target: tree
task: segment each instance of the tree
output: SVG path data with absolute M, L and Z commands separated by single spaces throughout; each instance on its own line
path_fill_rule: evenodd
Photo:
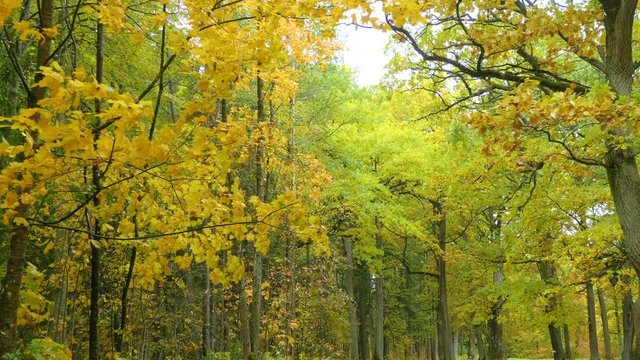
M 486 133 L 488 141 L 502 141 L 507 151 L 529 151 L 521 146 L 524 136 L 543 137 L 556 147 L 556 153 L 584 165 L 603 167 L 607 175 L 610 191 L 623 234 L 625 254 L 636 271 L 640 270 L 640 233 L 635 226 L 640 210 L 639 176 L 636 160 L 636 129 L 632 119 L 637 107 L 633 99 L 633 77 L 636 67 L 633 57 L 633 28 L 637 1 L 615 0 L 594 2 L 536 4 L 522 1 L 506 3 L 460 1 L 429 5 L 423 5 L 406 2 L 401 6 L 385 2 L 386 24 L 405 45 L 405 67 L 411 67 L 418 78 L 430 77 L 428 89 L 440 99 L 444 109 L 466 106 L 474 113 L 472 123 Z

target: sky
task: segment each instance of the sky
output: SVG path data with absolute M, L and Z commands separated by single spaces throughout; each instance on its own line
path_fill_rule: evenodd
M 385 47 L 391 35 L 380 30 L 362 27 L 357 27 L 354 25 L 337 25 L 338 38 L 344 43 L 344 48 L 341 53 L 345 64 L 357 73 L 356 81 L 359 86 L 368 86 L 378 84 L 382 78 L 385 72 L 384 67 L 391 58 L 385 54 Z M 382 16 L 382 11 L 380 8 L 379 13 L 374 15 Z

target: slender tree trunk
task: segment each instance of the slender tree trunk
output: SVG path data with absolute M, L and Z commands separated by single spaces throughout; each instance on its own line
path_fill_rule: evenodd
M 475 359 L 475 335 L 473 329 L 469 334 L 469 343 L 467 355 L 468 355 L 468 359 Z
M 259 359 L 261 355 L 260 336 L 260 331 L 262 307 L 262 296 L 261 292 L 263 265 L 263 256 L 258 251 L 254 251 L 253 285 L 252 293 L 253 293 L 250 312 L 250 327 L 251 331 L 250 334 L 252 358 Z
M 253 269 L 253 295 L 251 305 L 250 324 L 251 350 L 254 358 L 258 359 L 261 357 L 260 334 L 262 307 L 262 297 L 261 293 L 263 270 L 263 255 L 254 250 Z M 256 196 L 262 201 L 266 201 L 266 179 L 264 166 L 265 158 L 265 137 L 263 133 L 259 137 L 256 152 L 255 164 L 256 172 L 255 176 L 256 180 Z M 262 125 L 266 120 L 264 97 L 264 84 L 262 79 L 259 75 L 256 80 L 257 87 L 257 131 L 263 131 Z
M 567 324 L 564 324 L 563 327 L 564 336 L 565 352 L 565 358 L 568 359 L 572 359 L 572 355 L 570 339 L 570 335 L 569 328 Z
M 100 276 L 101 258 L 100 249 L 92 243 L 91 246 L 91 274 L 90 297 L 89 337 L 89 360 L 99 360 L 99 318 Z M 93 224 L 99 226 L 97 219 Z
M 287 266 L 289 275 L 287 307 L 286 344 L 286 350 L 285 355 L 289 356 L 293 359 L 297 359 L 295 335 L 291 325 L 296 317 L 296 267 L 295 258 L 297 239 L 295 232 L 291 232 L 287 237 Z M 297 154 L 296 139 L 296 100 L 294 96 L 290 101 L 291 128 L 288 141 L 288 155 L 290 163 L 294 165 L 291 177 L 291 189 L 295 195 L 297 192 L 297 177 L 296 158 Z M 295 69 L 295 61 L 293 66 Z
M 459 354 L 460 345 L 459 342 L 459 336 L 456 330 L 453 335 L 453 344 L 454 354 L 457 356 L 462 354 Z
M 243 360 L 249 360 L 251 351 L 251 346 L 249 318 L 249 308 L 246 297 L 246 286 L 245 281 L 246 280 L 242 279 L 239 284 L 239 304 L 238 308 L 239 314 L 238 314 L 240 325 L 240 337 L 242 348 Z
M 623 349 L 622 330 L 620 322 L 620 318 L 619 303 L 618 298 L 614 291 L 613 297 L 614 309 L 614 313 L 616 329 L 616 336 L 618 345 L 619 353 L 621 354 Z
M 28 226 L 16 225 L 9 235 L 9 253 L 6 270 L 1 289 L 0 300 L 0 345 L 0 358 L 16 349 L 17 312 L 19 305 L 23 271 L 25 266 L 27 248 L 30 239 Z M 40 24 L 39 29 L 42 34 L 43 29 L 53 27 L 53 20 L 54 0 L 41 0 L 39 11 Z M 46 65 L 51 52 L 51 37 L 43 36 L 43 40 L 39 42 L 36 69 Z M 34 85 L 28 97 L 28 108 L 36 108 L 39 101 L 45 97 L 45 89 Z M 20 217 L 27 218 L 28 206 L 20 205 L 15 209 Z M 42 73 L 38 71 L 34 77 L 34 84 L 38 83 L 43 77 Z M 21 162 L 25 155 L 21 154 L 15 158 Z M 32 134 L 33 142 L 37 143 L 37 134 Z
M 605 357 L 605 359 L 610 360 L 613 358 L 612 356 L 610 334 L 609 329 L 607 308 L 606 305 L 605 298 L 603 290 L 599 288 L 597 291 L 598 301 L 600 309 L 600 313 L 602 322 Z
M 502 313 L 502 307 L 505 300 L 504 296 L 500 295 L 495 303 L 492 307 L 492 311 L 491 316 L 488 320 L 489 359 L 494 360 L 500 360 L 505 358 L 503 340 L 503 327 L 500 321 Z M 499 211 L 491 210 L 487 217 L 490 225 L 490 240 L 495 244 L 499 244 L 502 242 L 501 235 L 501 214 Z M 496 266 L 493 276 L 493 284 L 501 288 L 504 281 L 504 264 L 500 261 Z
M 430 360 L 437 360 L 438 356 L 438 346 L 437 341 L 438 337 L 437 336 L 433 336 L 433 337 L 429 339 L 429 341 L 430 347 L 429 345 L 430 350 L 429 357 L 430 355 Z
M 375 335 L 374 360 L 384 360 L 384 299 L 383 290 L 384 282 L 382 274 L 377 274 L 375 278 L 375 300 L 376 304 L 375 323 Z M 380 250 L 382 246 L 382 239 L 379 230 L 376 236 L 376 245 Z
M 561 328 L 554 323 L 556 322 L 552 322 L 548 324 L 548 330 L 550 335 L 550 339 L 554 353 L 554 360 L 561 360 L 565 359 L 565 355 L 563 350 L 563 346 Z
M 592 283 L 588 281 L 586 286 L 587 296 L 587 302 L 589 333 L 590 360 L 599 360 L 600 356 L 599 355 L 598 344 L 597 329 L 595 307 L 595 296 Z
M 171 96 L 170 103 L 169 101 L 172 123 L 176 124 L 175 123 L 178 121 L 178 115 L 174 98 L 175 94 L 176 96 L 175 82 L 173 79 L 169 79 L 168 82 L 168 87 L 169 93 Z
M 635 337 L 635 350 L 632 354 L 632 359 L 640 359 L 640 301 L 640 297 L 632 304 L 632 308 L 633 320 L 632 327 L 633 337 Z
M 632 295 L 631 291 L 627 291 L 623 296 L 622 304 L 622 313 L 623 335 L 623 339 L 622 360 L 632 360 L 632 348 L 634 328 L 633 327 L 633 302 Z M 625 279 L 628 281 L 631 279 Z M 634 331 L 638 331 L 637 329 Z
M 121 353 L 123 350 L 123 342 L 124 334 L 126 327 L 127 314 L 128 300 L 128 294 L 133 276 L 133 272 L 136 259 L 137 252 L 137 248 L 138 247 L 134 246 L 131 251 L 129 266 L 121 296 L 120 319 L 120 323 L 115 335 L 115 340 L 114 338 L 116 352 Z M 134 221 L 135 226 L 136 238 L 137 236 L 137 221 Z
M 488 321 L 489 345 L 489 359 L 495 360 L 505 359 L 502 337 L 503 339 L 503 327 L 499 320 L 502 312 L 502 307 L 505 300 L 501 294 L 492 308 L 492 314 Z M 499 263 L 497 269 L 494 273 L 494 284 L 501 285 L 503 282 L 503 264 Z
M 345 281 L 346 291 L 351 303 L 349 311 L 350 334 L 351 338 L 350 347 L 350 359 L 353 360 L 359 359 L 359 329 L 357 309 L 357 304 L 355 294 L 354 274 L 355 270 L 352 257 L 352 242 L 345 237 L 343 240 L 345 252 L 347 260 L 347 268 L 345 276 Z
M 359 337 L 358 340 L 359 342 L 358 347 L 361 360 L 370 360 L 370 354 L 369 340 L 370 296 L 371 289 L 370 280 L 370 275 L 368 270 L 361 266 L 358 270 L 357 289 L 357 295 L 358 319 L 359 326 L 358 333 Z
M 6 273 L 3 281 L 1 303 L 3 304 L 0 308 L 0 357 L 15 350 L 16 346 L 17 310 L 19 306 L 20 300 L 21 280 L 25 262 L 26 251 L 29 240 L 29 229 L 25 226 L 19 226 L 12 232 L 9 247 L 9 256 Z
M 484 343 L 483 336 L 481 329 L 479 325 L 475 327 L 475 332 L 476 336 L 478 353 L 479 357 L 479 360 L 486 360 L 487 358 L 486 351 L 486 347 Z
M 90 244 L 91 248 L 91 278 L 89 330 L 89 360 L 97 360 L 100 358 L 99 353 L 99 309 L 100 287 L 101 255 L 101 251 L 97 244 L 100 240 L 101 223 L 98 218 L 94 216 L 93 221 L 93 225 L 89 225 L 90 219 L 90 215 L 88 209 L 86 209 L 87 227 L 93 235 L 90 236 L 92 240 Z M 96 80 L 99 84 L 103 83 L 103 73 L 104 51 L 103 43 L 104 37 L 104 26 L 98 19 L 96 35 Z M 94 163 L 91 167 L 92 184 L 94 192 L 99 192 L 101 188 L 101 175 L 99 165 Z M 99 124 L 93 132 L 94 142 L 94 150 L 97 150 L 97 141 L 100 137 Z M 100 99 L 95 99 L 95 112 L 100 114 L 102 106 Z M 99 197 L 95 196 L 93 200 L 93 206 L 97 208 L 100 204 Z
M 53 339 L 57 342 L 61 342 L 59 325 L 61 317 L 63 317 L 64 311 L 66 308 L 67 288 L 68 274 L 66 260 L 65 265 L 60 269 L 58 271 L 61 275 L 58 280 L 53 295 L 53 307 L 52 316 L 49 320 L 47 326 L 47 336 Z M 60 263 L 63 259 L 67 259 L 68 236 L 66 236 L 65 231 L 60 230 L 56 231 L 56 236 L 63 240 L 62 246 L 54 246 L 54 263 Z
M 211 319 L 211 284 L 209 276 L 209 269 L 205 261 L 204 265 L 204 273 L 205 289 L 203 299 L 203 340 L 202 347 L 204 355 L 206 356 L 212 352 L 211 341 L 212 334 Z
M 375 339 L 374 360 L 382 360 L 385 358 L 384 353 L 384 308 L 383 287 L 384 281 L 382 277 L 378 276 L 375 280 L 376 291 L 375 292 L 376 299 L 375 334 Z
M 563 349 L 562 334 L 560 326 L 558 325 L 556 321 L 551 321 L 548 325 L 550 340 L 554 354 L 553 353 L 554 360 L 561 360 L 565 358 L 565 354 Z M 553 260 L 542 260 L 537 263 L 538 268 L 541 279 L 549 286 L 557 286 L 559 283 L 556 265 Z M 552 313 L 556 311 L 559 305 L 560 300 L 557 296 L 553 294 L 549 296 L 547 305 L 545 309 L 545 313 Z M 551 239 L 547 239 L 547 243 L 551 244 Z
M 295 320 L 296 316 L 295 312 L 296 310 L 296 275 L 295 260 L 296 238 L 295 234 L 291 234 L 286 236 L 288 241 L 287 248 L 287 264 L 289 275 L 287 311 L 287 323 L 286 327 L 287 333 L 287 355 L 294 359 L 296 358 L 296 347 L 294 339 L 295 338 L 295 334 L 290 324 Z
M 449 316 L 447 292 L 446 271 L 446 215 L 444 212 L 442 204 L 437 201 L 432 201 L 435 213 L 441 217 L 437 222 L 436 227 L 436 232 L 438 237 L 439 245 L 442 255 L 437 257 L 436 261 L 438 272 L 439 293 L 438 308 L 439 319 L 438 323 L 439 327 L 438 332 L 441 345 L 442 351 L 439 355 L 441 360 L 455 360 L 455 355 L 453 347 L 452 330 Z

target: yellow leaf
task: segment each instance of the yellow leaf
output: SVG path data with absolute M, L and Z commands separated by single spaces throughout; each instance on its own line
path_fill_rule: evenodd
M 87 74 L 85 69 L 82 67 L 77 67 L 73 73 L 73 77 L 78 80 L 82 80 L 81 81 L 85 79 Z
M 14 222 L 16 225 L 27 226 L 29 225 L 28 221 L 24 218 L 20 217 L 15 217 L 14 220 Z
M 139 45 L 143 43 L 145 39 L 145 33 L 143 32 L 136 32 L 132 34 L 129 37 L 130 40 L 133 45 Z
M 166 20 L 166 14 L 160 14 L 153 16 L 150 20 L 152 26 L 157 27 L 161 27 L 165 24 Z
M 56 27 L 54 26 L 55 27 L 47 28 L 43 28 L 42 31 L 45 37 L 50 39 L 55 37 L 58 33 L 58 31 Z

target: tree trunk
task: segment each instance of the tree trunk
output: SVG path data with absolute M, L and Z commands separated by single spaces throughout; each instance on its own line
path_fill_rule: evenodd
M 287 311 L 287 323 L 286 327 L 287 331 L 287 355 L 294 359 L 296 358 L 296 345 L 294 340 L 295 334 L 290 324 L 296 319 L 296 274 L 295 261 L 296 239 L 295 233 L 290 235 L 286 235 L 288 240 L 287 253 L 287 264 L 289 275 Z
M 471 331 L 469 335 L 469 343 L 467 355 L 468 359 L 475 359 L 475 336 L 474 331 Z
M 10 233 L 9 238 L 9 253 L 6 270 L 1 289 L 0 300 L 0 345 L 0 358 L 16 349 L 17 312 L 19 307 L 22 276 L 25 265 L 27 248 L 30 239 L 28 226 L 16 225 Z M 41 0 L 39 10 L 40 25 L 39 30 L 53 27 L 53 14 L 54 4 L 53 0 Z M 43 40 L 39 42 L 36 69 L 46 65 L 51 52 L 51 37 L 42 36 Z M 28 108 L 37 108 L 39 101 L 45 97 L 45 89 L 34 85 L 28 97 Z M 29 207 L 25 205 L 21 205 L 16 208 L 18 216 L 26 218 Z M 42 72 L 36 71 L 34 78 L 35 85 L 43 78 Z M 37 143 L 37 134 L 33 134 L 34 142 Z M 22 155 L 18 155 L 15 160 L 20 160 Z
M 239 284 L 239 298 L 238 315 L 240 323 L 240 330 L 239 334 L 242 347 L 243 360 L 249 360 L 251 351 L 251 346 L 249 318 L 249 308 L 246 297 L 246 284 L 244 279 L 242 279 Z
M 89 360 L 99 360 L 99 328 L 98 330 L 99 320 L 100 275 L 101 259 L 100 249 L 91 242 L 91 271 L 90 294 L 90 306 L 89 329 Z M 99 227 L 99 222 L 95 220 L 94 224 Z M 97 232 L 97 227 L 95 228 Z
M 452 330 L 448 310 L 447 288 L 446 277 L 446 215 L 444 212 L 442 204 L 437 201 L 432 201 L 434 212 L 441 217 L 436 224 L 436 233 L 438 237 L 439 247 L 443 255 L 437 256 L 436 262 L 438 271 L 439 294 L 438 303 L 439 314 L 438 325 L 439 341 L 441 344 L 442 351 L 439 355 L 441 360 L 455 360 L 455 355 L 453 347 Z
M 610 189 L 612 194 L 616 211 L 623 233 L 624 244 L 628 258 L 636 273 L 640 274 L 640 224 L 638 220 L 640 216 L 640 176 L 638 169 L 633 146 L 634 140 L 630 138 L 630 126 L 624 125 L 610 130 L 611 135 L 624 138 L 630 146 L 623 148 L 611 142 L 607 142 L 606 168 Z M 632 55 L 633 26 L 637 0 L 601 0 L 605 15 L 604 21 L 606 37 L 605 65 L 608 82 L 618 96 L 630 96 L 632 92 L 633 75 L 635 70 Z
M 586 289 L 587 291 L 587 299 L 588 319 L 589 337 L 590 359 L 593 360 L 599 360 L 598 340 L 597 333 L 597 329 L 595 307 L 595 296 L 593 288 L 591 281 L 587 281 Z
M 554 322 L 548 323 L 548 330 L 550 335 L 550 339 L 554 353 L 554 360 L 561 360 L 565 359 L 564 350 L 563 352 L 562 336 L 560 327 L 556 326 Z
M 262 309 L 262 296 L 261 292 L 263 265 L 263 256 L 258 251 L 254 251 L 253 283 L 250 322 L 250 334 L 252 358 L 259 359 L 261 355 L 260 338 L 260 332 Z
M 457 331 L 453 333 L 453 342 L 454 356 L 455 354 L 457 358 L 458 355 L 461 355 L 461 353 L 459 353 L 460 348 L 459 339 L 460 341 Z
M 612 356 L 610 334 L 609 329 L 607 308 L 606 305 L 604 293 L 602 289 L 597 290 L 598 301 L 600 309 L 600 313 L 602 322 L 605 357 L 605 359 L 610 360 L 613 358 Z
M 554 354 L 553 353 L 554 360 L 561 360 L 565 358 L 562 341 L 562 335 L 560 326 L 554 320 L 548 324 L 548 329 L 550 337 L 550 340 Z M 549 286 L 557 286 L 559 283 L 555 261 L 549 260 L 542 260 L 537 263 L 538 268 L 541 279 Z M 545 313 L 552 313 L 557 310 L 560 300 L 557 296 L 552 294 L 548 299 L 547 305 L 545 308 Z M 551 239 L 547 239 L 550 245 Z
M 352 243 L 346 238 L 343 239 L 347 263 L 347 268 L 345 276 L 346 287 L 346 291 L 351 303 L 349 311 L 350 335 L 351 335 L 350 350 L 350 359 L 354 360 L 359 359 L 359 337 L 358 318 L 355 293 L 354 274 L 355 271 L 352 256 Z
M 503 340 L 503 327 L 499 320 L 502 313 L 502 307 L 505 300 L 501 294 L 495 303 L 492 307 L 492 312 L 488 322 L 489 359 L 494 360 L 500 360 L 505 358 Z M 501 244 L 501 212 L 492 210 L 487 216 L 490 226 L 490 240 L 495 244 Z M 504 279 L 504 264 L 499 261 L 493 275 L 493 282 L 495 286 L 502 287 Z
M 253 269 L 253 295 L 251 304 L 250 325 L 250 332 L 251 350 L 254 359 L 258 359 L 261 357 L 260 334 L 262 307 L 262 297 L 261 293 L 263 270 L 263 255 L 254 250 Z M 256 195 L 262 202 L 266 201 L 266 179 L 264 166 L 265 148 L 265 139 L 264 134 L 259 136 L 256 150 L 255 165 Z M 266 118 L 264 99 L 264 84 L 262 79 L 259 75 L 256 79 L 257 113 L 257 131 L 262 131 L 261 124 L 265 122 Z
M 564 336 L 565 352 L 565 358 L 568 359 L 572 359 L 572 355 L 570 339 L 570 335 L 569 328 L 567 324 L 566 323 L 563 327 Z
M 61 270 L 63 275 L 60 280 L 60 287 L 55 296 L 54 313 L 54 318 L 50 320 L 50 331 L 48 335 L 58 343 L 65 344 L 66 340 L 65 336 L 66 330 L 67 305 L 69 296 L 68 292 L 69 284 L 69 264 L 65 264 Z M 62 249 L 56 252 L 59 252 L 58 261 L 63 259 L 66 261 L 69 259 L 71 250 L 69 232 L 65 231 L 61 231 L 59 234 L 61 238 L 64 238 Z
M 375 278 L 375 300 L 376 304 L 375 323 L 375 335 L 374 360 L 384 360 L 384 299 L 383 290 L 384 282 L 381 274 L 377 274 Z M 382 242 L 380 231 L 378 231 L 376 238 L 376 246 L 381 250 Z
M 17 310 L 19 306 L 22 275 L 24 268 L 27 245 L 29 242 L 29 229 L 25 226 L 18 226 L 11 234 L 11 238 L 9 246 L 9 255 L 6 273 L 3 281 L 1 302 L 0 313 L 0 357 L 15 350 L 16 346 Z
M 634 335 L 635 339 L 635 350 L 632 354 L 633 359 L 640 359 L 640 298 L 632 304 L 632 312 L 633 318 L 632 331 Z
M 486 347 L 484 343 L 483 336 L 481 329 L 479 325 L 475 327 L 475 330 L 476 338 L 479 360 L 487 360 Z
M 437 336 L 434 336 L 429 340 L 430 344 L 430 360 L 437 360 L 438 356 L 438 351 Z
M 505 359 L 504 350 L 502 338 L 503 338 L 503 329 L 502 325 L 499 321 L 502 311 L 502 306 L 504 302 L 504 297 L 500 295 L 497 301 L 493 306 L 491 316 L 488 321 L 489 345 L 489 359 L 496 360 Z M 494 273 L 494 284 L 502 285 L 503 281 L 503 264 L 499 263 L 497 269 Z
M 629 289 L 623 296 L 622 314 L 623 334 L 623 339 L 622 360 L 632 360 L 632 354 L 633 332 L 634 332 L 633 325 L 633 303 L 632 294 Z
M 209 270 L 206 262 L 203 264 L 204 268 L 204 273 L 205 289 L 203 299 L 203 332 L 202 336 L 203 340 L 202 347 L 205 357 L 212 352 L 211 341 L 212 336 L 211 317 L 212 310 L 211 309 L 211 284 L 209 276 Z
M 101 255 L 101 251 L 97 245 L 100 240 L 101 223 L 98 218 L 94 216 L 93 221 L 93 225 L 90 224 L 90 217 L 89 210 L 85 207 L 87 223 L 87 227 L 90 233 L 94 233 L 89 237 L 93 240 L 90 242 L 91 250 L 91 278 L 89 330 L 89 360 L 99 360 L 99 309 L 100 287 Z M 99 84 L 103 83 L 103 73 L 104 51 L 103 43 L 104 37 L 104 25 L 98 19 L 96 35 L 96 82 Z M 91 167 L 92 184 L 94 192 L 99 192 L 101 188 L 101 175 L 99 165 L 94 163 Z M 93 132 L 94 142 L 94 150 L 97 151 L 97 142 L 100 135 L 99 124 Z M 97 115 L 101 112 L 101 100 L 95 99 L 95 111 Z M 99 197 L 95 196 L 93 200 L 93 205 L 96 209 L 100 203 Z
M 133 275 L 134 266 L 136 260 L 137 248 L 138 247 L 134 246 L 131 251 L 129 266 L 121 296 L 120 323 L 118 328 L 114 337 L 115 348 L 116 352 L 121 353 L 123 350 L 123 343 L 124 333 L 126 326 L 127 313 L 128 301 L 128 291 L 129 291 Z M 136 237 L 138 236 L 137 231 L 137 221 L 134 221 L 135 227 Z
M 369 272 L 365 267 L 360 267 L 358 272 L 357 289 L 358 324 L 359 322 L 358 337 L 359 335 L 358 343 L 359 355 L 361 360 L 370 360 L 369 333 L 370 303 L 370 291 L 371 293 L 370 276 Z
M 621 322 L 620 315 L 620 307 L 619 303 L 618 298 L 615 292 L 614 291 L 613 297 L 614 309 L 614 313 L 616 329 L 616 335 L 619 353 L 622 354 L 623 346 L 623 342 Z

